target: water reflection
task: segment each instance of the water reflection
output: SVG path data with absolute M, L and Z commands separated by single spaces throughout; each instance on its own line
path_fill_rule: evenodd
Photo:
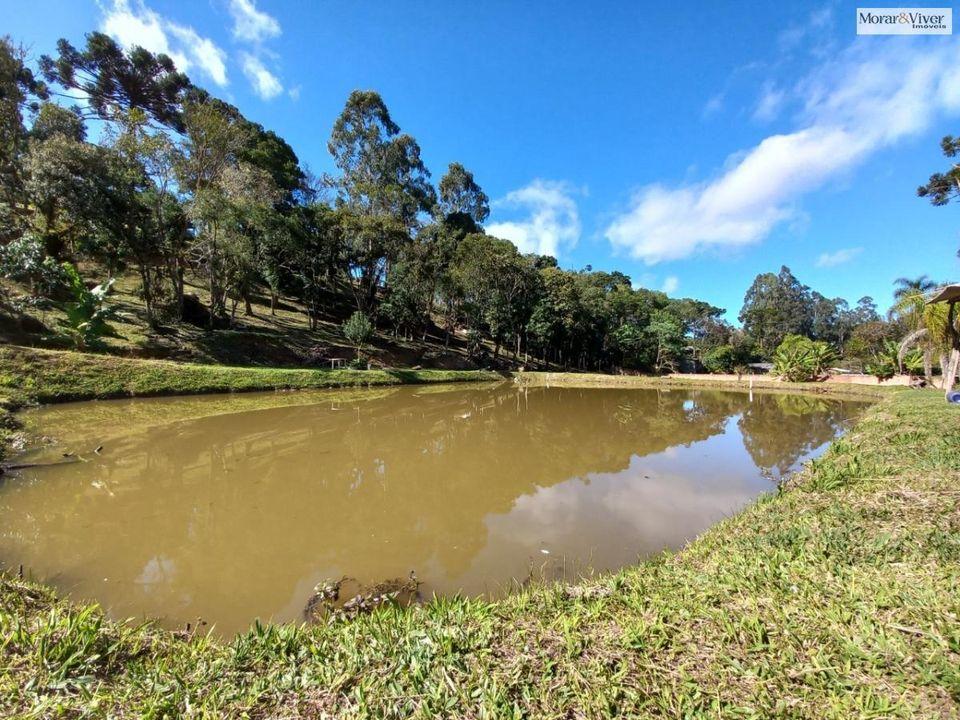
M 831 438 L 860 410 L 862 404 L 789 396 L 697 391 L 520 388 L 501 384 L 483 387 L 413 388 L 303 394 L 164 399 L 79 404 L 38 410 L 29 419 L 33 431 L 58 437 L 57 445 L 33 454 L 39 460 L 74 451 L 84 462 L 26 471 L 0 485 L 0 561 L 20 563 L 75 595 L 101 600 L 114 614 L 160 616 L 175 625 L 202 615 L 227 633 L 244 628 L 254 618 L 297 619 L 315 583 L 346 574 L 371 583 L 416 571 L 427 592 L 491 592 L 531 576 L 572 577 L 588 569 L 611 569 L 665 548 L 678 546 L 760 494 Z

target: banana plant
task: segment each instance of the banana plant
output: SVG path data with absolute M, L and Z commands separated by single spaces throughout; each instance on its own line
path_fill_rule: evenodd
M 72 296 L 70 300 L 56 303 L 57 307 L 65 313 L 65 317 L 58 322 L 76 349 L 88 349 L 100 345 L 103 337 L 121 337 L 109 323 L 119 317 L 116 308 L 104 307 L 104 302 L 111 290 L 114 280 L 110 279 L 92 288 L 88 289 L 74 266 L 66 261 L 62 266 L 68 289 Z

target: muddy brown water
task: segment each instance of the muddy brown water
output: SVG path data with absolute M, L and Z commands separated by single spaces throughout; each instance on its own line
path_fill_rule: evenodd
M 152 617 L 173 628 L 203 618 L 225 634 L 245 629 L 254 619 L 299 620 L 316 584 L 346 575 L 368 584 L 417 573 L 423 594 L 499 594 L 531 579 L 574 579 L 590 572 L 617 568 L 665 549 L 678 547 L 767 491 L 804 460 L 819 452 L 859 414 L 866 404 L 813 397 L 712 391 L 524 388 L 505 383 L 492 386 L 451 386 L 89 402 L 36 409 L 25 416 L 31 432 L 52 442 L 17 459 L 20 463 L 77 460 L 68 464 L 23 469 L 0 478 L 0 563 L 27 571 L 74 597 L 98 601 L 115 617 Z

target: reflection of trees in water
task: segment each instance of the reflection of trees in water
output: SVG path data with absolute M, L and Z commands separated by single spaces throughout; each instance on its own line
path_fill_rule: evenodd
M 507 385 L 446 393 L 393 392 L 366 402 L 356 399 L 188 420 L 131 432 L 110 445 L 106 454 L 88 465 L 56 470 L 58 484 L 29 502 L 29 517 L 13 504 L 9 513 L 19 513 L 18 530 L 33 539 L 36 554 L 64 558 L 64 566 L 83 568 L 108 561 L 115 581 L 130 584 L 161 557 L 168 572 L 163 586 L 150 590 L 173 604 L 203 586 L 210 603 L 233 606 L 249 584 L 272 596 L 273 607 L 282 607 L 292 591 L 291 578 L 311 578 L 320 569 L 332 568 L 356 576 L 357 571 L 342 564 L 362 555 L 388 577 L 435 567 L 454 577 L 464 572 L 486 541 L 486 516 L 508 512 L 518 497 L 589 473 L 616 473 L 629 467 L 630 458 L 700 441 L 723 432 L 730 418 L 742 413 L 740 425 L 749 454 L 764 469 L 789 467 L 803 451 L 831 438 L 845 413 L 832 403 L 808 406 L 806 397 L 758 396 L 751 405 L 746 395 L 713 391 L 646 391 L 606 389 L 521 389 Z M 110 490 L 108 495 L 90 490 L 92 481 Z
M 755 402 L 747 406 L 738 422 L 746 449 L 757 466 L 771 479 L 779 480 L 794 469 L 799 459 L 836 436 L 847 420 L 851 418 L 862 404 L 824 399 L 816 396 L 771 394 L 755 396 Z

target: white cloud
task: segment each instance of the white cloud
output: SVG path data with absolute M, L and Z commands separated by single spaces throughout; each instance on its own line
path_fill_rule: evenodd
M 188 50 L 192 63 L 200 67 L 206 75 L 212 79 L 218 86 L 224 86 L 228 84 L 225 60 L 226 56 L 225 52 L 209 39 L 200 36 L 192 28 L 168 23 L 168 29 Z
M 671 275 L 666 277 L 663 283 L 662 287 L 662 291 L 668 295 L 676 292 L 679 287 L 679 277 Z
M 254 0 L 229 0 L 229 10 L 234 20 L 233 33 L 234 37 L 240 40 L 257 43 L 270 38 L 278 37 L 281 33 L 281 27 L 278 21 L 270 15 L 257 9 Z
M 613 246 L 649 264 L 684 258 L 711 248 L 735 247 L 760 242 L 775 226 L 798 217 L 796 204 L 802 196 L 845 173 L 877 151 L 924 130 L 940 115 L 960 112 L 960 44 L 951 38 L 945 42 L 907 44 L 881 43 L 855 44 L 796 84 L 793 93 L 803 104 L 796 132 L 768 136 L 754 147 L 732 156 L 716 179 L 670 187 L 658 183 L 641 188 L 633 195 L 628 208 L 610 223 L 603 233 Z
M 854 259 L 862 253 L 863 247 L 857 247 L 855 248 L 846 248 L 840 249 L 834 252 L 826 252 L 821 254 L 816 261 L 816 266 L 826 268 L 833 267 L 850 261 Z
M 823 47 L 829 46 L 829 29 L 834 23 L 834 14 L 832 6 L 827 5 L 810 13 L 805 22 L 790 26 L 777 37 L 781 50 L 788 52 L 803 46 L 812 54 L 819 55 Z
M 193 28 L 176 24 L 161 16 L 138 0 L 132 8 L 128 0 L 113 0 L 113 5 L 105 13 L 101 26 L 103 31 L 115 39 L 125 48 L 140 46 L 154 53 L 163 53 L 171 56 L 179 71 L 188 72 L 195 67 L 219 86 L 226 86 L 228 82 L 224 51 L 208 38 L 200 36 Z
M 780 112 L 786 99 L 786 94 L 783 90 L 778 88 L 772 83 L 769 82 L 764 84 L 762 92 L 754 111 L 753 115 L 754 119 L 761 121 L 769 121 L 774 119 Z
M 245 53 L 242 56 L 242 68 L 252 87 L 259 97 L 265 100 L 271 99 L 283 92 L 283 87 L 279 79 L 268 70 L 259 59 L 252 55 Z
M 487 226 L 487 233 L 512 241 L 521 252 L 555 256 L 563 250 L 575 246 L 581 230 L 577 204 L 573 196 L 573 190 L 565 183 L 536 179 L 525 187 L 512 191 L 494 204 L 494 209 L 520 209 L 528 211 L 527 219 L 517 221 L 507 221 L 492 223 Z
M 704 106 L 701 113 L 701 117 L 705 119 L 710 117 L 718 113 L 723 109 L 725 100 L 725 92 L 720 92 L 711 97 Z

